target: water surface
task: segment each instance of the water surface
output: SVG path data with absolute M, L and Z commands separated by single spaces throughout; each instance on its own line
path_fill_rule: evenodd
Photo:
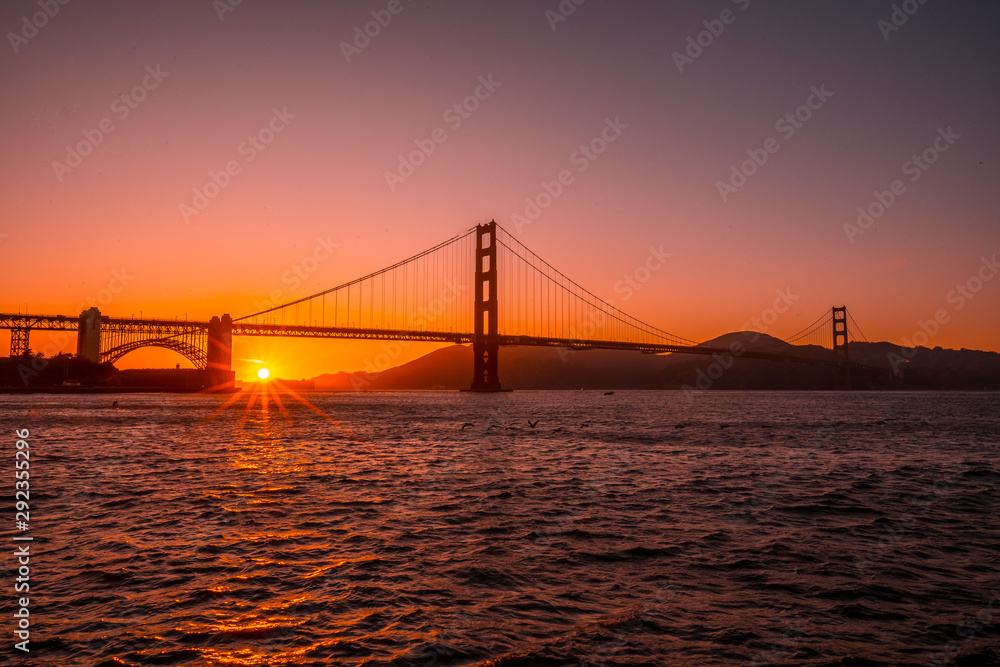
M 8 464 L 13 468 L 13 428 L 31 429 L 32 665 L 524 665 L 1000 665 L 1000 465 L 1000 395 L 987 393 L 707 393 L 690 399 L 680 392 L 522 392 L 500 395 L 413 393 L 309 393 L 259 398 L 157 394 L 0 396 Z

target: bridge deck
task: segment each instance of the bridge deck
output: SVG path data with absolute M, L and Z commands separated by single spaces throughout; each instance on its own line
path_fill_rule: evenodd
M 811 358 L 789 353 L 742 349 L 738 354 L 727 348 L 718 348 L 702 345 L 688 346 L 653 343 L 500 335 L 495 338 L 501 346 L 534 346 L 567 348 L 577 350 L 596 349 L 634 351 L 652 354 L 679 353 L 701 355 L 731 355 L 736 357 L 835 366 L 838 361 Z M 233 322 L 233 336 L 358 339 L 363 340 L 401 340 L 461 344 L 471 344 L 476 336 L 471 332 L 438 332 L 432 331 L 303 326 Z M 168 338 L 196 332 L 201 333 L 208 331 L 209 323 L 201 321 L 117 318 L 101 316 L 102 328 L 120 331 L 127 328 L 136 333 L 157 337 Z M 0 329 L 60 330 L 75 331 L 79 325 L 79 318 L 59 315 L 0 314 Z M 147 344 L 156 339 L 147 339 Z

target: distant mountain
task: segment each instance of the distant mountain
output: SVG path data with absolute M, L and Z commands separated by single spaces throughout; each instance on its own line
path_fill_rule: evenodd
M 679 353 L 660 355 L 608 350 L 573 350 L 538 347 L 503 347 L 500 351 L 500 380 L 506 389 L 644 389 L 817 390 L 834 388 L 834 374 L 830 366 L 749 358 L 743 355 L 752 353 L 790 353 L 806 359 L 829 360 L 831 351 L 818 346 L 794 346 L 767 335 L 751 332 L 735 332 L 704 342 L 703 346 L 738 352 L 711 356 Z M 857 389 L 978 389 L 1000 390 L 1000 354 L 993 352 L 917 348 L 907 359 L 898 346 L 887 343 L 850 343 L 849 352 L 852 362 L 870 367 L 852 369 L 852 385 Z M 316 390 L 360 390 L 467 389 L 471 381 L 473 358 L 471 347 L 458 345 L 434 351 L 413 361 L 376 373 L 349 373 L 325 374 L 314 378 Z
M 408 363 L 378 373 L 370 374 L 365 372 L 326 374 L 314 378 L 316 389 L 331 390 L 431 389 L 453 389 L 466 388 L 471 381 L 473 356 L 471 346 L 457 345 L 437 350 Z

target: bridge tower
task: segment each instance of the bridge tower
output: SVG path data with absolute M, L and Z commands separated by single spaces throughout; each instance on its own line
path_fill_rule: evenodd
M 833 339 L 833 350 L 835 365 L 835 389 L 851 389 L 848 346 L 847 315 L 847 310 L 845 305 L 844 307 L 832 307 Z
M 101 313 L 97 307 L 91 307 L 80 314 L 78 327 L 77 350 L 77 357 L 96 363 L 100 363 L 101 341 Z
M 502 391 L 498 375 L 498 295 L 496 222 L 492 222 L 476 226 L 476 275 L 474 283 L 475 297 L 475 322 L 473 346 L 474 360 L 474 374 L 470 390 L 477 392 L 495 392 Z

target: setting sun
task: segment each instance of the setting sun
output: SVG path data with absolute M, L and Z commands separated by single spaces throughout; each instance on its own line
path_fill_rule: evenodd
M 257 377 L 262 380 L 267 380 L 271 372 L 266 368 L 260 368 L 257 372 Z

